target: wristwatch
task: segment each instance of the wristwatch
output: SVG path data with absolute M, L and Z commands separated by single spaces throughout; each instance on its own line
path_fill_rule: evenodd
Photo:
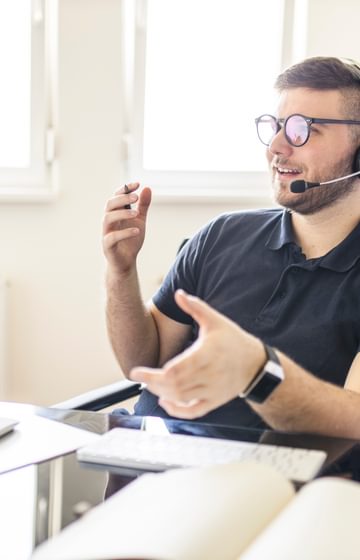
M 284 372 L 276 353 L 273 348 L 265 344 L 264 344 L 267 360 L 265 364 L 258 372 L 250 383 L 243 392 L 239 395 L 241 398 L 245 398 L 258 403 L 264 402 L 275 389 L 284 379 Z

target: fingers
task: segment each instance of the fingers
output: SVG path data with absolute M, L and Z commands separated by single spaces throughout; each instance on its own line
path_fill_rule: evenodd
M 140 187 L 140 183 L 139 182 L 135 182 L 133 183 L 128 183 L 122 186 L 117 189 L 116 190 L 114 194 L 117 195 L 126 194 L 131 193 L 135 191 Z
M 108 200 L 105 209 L 105 213 L 103 221 L 103 236 L 114 230 L 119 230 L 124 226 L 120 225 L 123 221 L 126 228 L 130 225 L 128 221 L 138 218 L 144 223 L 146 219 L 147 214 L 151 201 L 151 189 L 145 188 L 138 194 L 133 192 L 139 188 L 139 183 L 129 183 L 115 191 L 115 196 Z M 124 239 L 122 235 L 118 236 L 111 236 L 111 241 L 114 242 Z M 133 235 L 136 234 L 135 231 L 129 231 L 125 238 Z M 142 224 L 137 222 L 133 227 L 137 227 Z M 131 206 L 132 204 L 138 202 L 137 207 Z
M 213 390 L 205 385 L 199 384 L 195 385 L 195 379 L 199 380 L 195 374 L 191 381 L 192 385 L 188 387 L 183 386 L 177 377 L 172 372 L 168 372 L 162 369 L 148 368 L 135 368 L 130 373 L 130 378 L 135 381 L 139 381 L 145 383 L 148 390 L 159 397 L 159 404 L 169 415 L 186 419 L 192 419 L 202 416 L 223 403 L 219 398 L 213 395 Z
M 175 299 L 180 308 L 193 318 L 198 323 L 200 327 L 206 330 L 216 326 L 221 318 L 224 319 L 220 314 L 199 298 L 188 294 L 181 290 L 177 290 L 175 293 Z
M 141 192 L 137 192 L 140 185 L 139 183 L 129 183 L 116 190 L 114 195 L 106 204 L 103 222 L 103 228 L 102 240 L 103 250 L 108 262 L 109 267 L 117 274 L 123 274 L 133 270 L 136 265 L 136 258 L 144 242 L 146 225 L 146 217 L 151 201 L 151 190 L 145 187 Z
M 105 214 L 103 221 L 103 233 L 105 234 L 113 230 L 118 228 L 121 222 L 128 221 L 137 217 L 139 214 L 138 210 L 134 209 L 123 209 L 119 210 L 114 210 Z
M 138 195 L 135 191 L 139 189 L 140 185 L 139 183 L 128 183 L 116 190 L 114 194 L 114 197 L 109 200 L 105 209 L 106 212 L 117 210 L 122 208 L 126 209 L 130 209 L 132 203 L 138 202 L 138 208 L 139 214 L 146 214 L 148 208 L 151 202 L 151 189 L 148 187 L 144 187 Z
M 125 184 L 124 186 L 124 190 L 125 194 L 128 194 L 130 191 L 127 185 Z M 131 205 L 129 204 L 127 204 L 123 207 L 126 209 L 131 209 Z
M 159 405 L 171 416 L 184 419 L 189 420 L 201 417 L 211 411 L 214 407 L 209 401 L 202 399 L 198 399 L 191 401 L 187 403 L 178 403 L 164 399 L 159 399 Z
M 137 208 L 140 216 L 144 218 L 146 217 L 148 209 L 151 203 L 152 196 L 152 192 L 150 188 L 149 187 L 145 187 L 141 192 L 139 198 L 138 206 Z
M 203 397 L 207 392 L 205 385 L 201 381 L 201 377 L 197 376 L 189 376 L 179 374 L 173 370 L 160 369 L 154 368 L 139 367 L 133 369 L 130 373 L 130 377 L 133 381 L 137 381 L 146 384 L 148 390 L 160 397 L 179 402 L 188 402 L 199 397 L 200 393 Z
M 124 209 L 130 209 L 131 205 L 138 201 L 139 197 L 138 193 L 132 192 L 126 192 L 125 187 L 120 187 L 122 188 L 115 192 L 113 197 L 108 200 L 105 208 L 105 212 L 111 212 L 115 210 Z

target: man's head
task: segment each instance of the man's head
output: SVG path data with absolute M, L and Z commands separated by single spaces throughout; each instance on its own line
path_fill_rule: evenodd
M 360 122 L 360 66 L 353 61 L 331 57 L 312 57 L 292 66 L 277 77 L 275 87 L 279 93 L 279 103 L 277 117 L 280 121 L 279 129 L 269 141 L 267 156 L 272 172 L 276 200 L 284 206 L 304 214 L 310 214 L 332 205 L 360 186 L 358 177 L 327 186 L 322 186 L 300 194 L 291 194 L 290 183 L 297 179 L 303 179 L 307 181 L 322 182 L 351 173 L 355 154 L 360 145 L 360 124 L 352 124 L 316 122 L 317 119 L 354 120 Z M 316 120 L 305 122 L 298 119 L 303 126 L 300 140 L 284 133 L 284 120 L 293 114 L 300 115 Z M 286 128 L 288 133 L 297 132 L 291 121 Z
M 342 96 L 343 102 L 343 117 L 349 119 L 360 120 L 360 64 L 351 59 L 343 59 L 332 57 L 322 57 L 318 56 L 307 59 L 290 67 L 279 75 L 275 83 L 275 89 L 280 93 L 286 90 L 299 87 L 321 91 L 330 90 L 338 90 Z M 360 129 L 354 125 L 351 129 L 355 136 L 360 139 Z

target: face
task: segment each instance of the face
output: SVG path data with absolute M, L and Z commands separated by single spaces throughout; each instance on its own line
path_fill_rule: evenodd
M 303 193 L 291 193 L 290 188 L 291 182 L 300 179 L 312 182 L 322 182 L 351 173 L 354 155 L 357 147 L 351 137 L 348 125 L 338 124 L 312 124 L 309 140 L 302 147 L 293 147 L 286 140 L 283 129 L 278 132 L 272 140 L 267 150 L 267 157 L 271 174 L 275 200 L 282 206 L 302 214 L 312 214 L 322 209 L 333 205 L 339 200 L 347 196 L 355 187 L 356 177 L 341 182 L 309 189 Z M 317 91 L 304 88 L 294 88 L 283 92 L 280 96 L 277 117 L 285 118 L 292 114 L 301 114 L 309 117 L 342 119 L 350 117 L 341 111 L 343 103 L 341 95 L 338 91 Z

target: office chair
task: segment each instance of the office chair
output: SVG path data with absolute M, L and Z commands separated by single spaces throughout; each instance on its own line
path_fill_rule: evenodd
M 124 379 L 120 381 L 97 388 L 81 394 L 61 402 L 55 404 L 50 408 L 57 408 L 67 410 L 99 411 L 111 406 L 122 402 L 130 398 L 140 395 L 142 388 L 141 384 Z

